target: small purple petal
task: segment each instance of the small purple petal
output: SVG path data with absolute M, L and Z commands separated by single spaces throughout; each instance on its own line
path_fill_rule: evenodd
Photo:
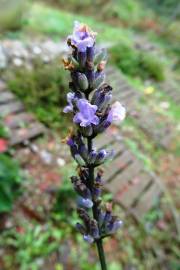
M 64 114 L 65 113 L 72 112 L 73 111 L 73 107 L 69 105 L 67 106 L 63 109 Z
M 93 204 L 93 203 L 90 199 L 81 197 L 78 197 L 78 201 L 77 202 L 79 206 L 87 208 L 92 208 Z
M 118 123 L 119 123 L 123 121 L 125 117 L 126 113 L 126 111 L 124 107 L 119 103 L 121 102 L 116 101 L 112 106 L 111 110 L 109 112 L 107 119 L 108 122 L 113 123 L 111 122 Z
M 86 127 L 92 124 L 97 125 L 99 123 L 99 119 L 95 114 L 97 110 L 97 106 L 96 105 L 92 105 L 85 99 L 79 99 L 77 103 L 77 106 L 79 110 L 79 112 L 77 112 L 73 119 L 74 122 L 80 124 L 81 127 Z
M 74 142 L 72 138 L 70 138 L 72 137 L 68 138 L 67 143 L 67 145 L 72 146 L 74 145 Z
M 92 243 L 94 242 L 94 238 L 92 236 L 88 235 L 84 235 L 83 238 L 84 240 L 91 244 Z
M 70 92 L 68 93 L 67 94 L 67 100 L 68 104 L 63 110 L 64 113 L 72 112 L 73 110 L 73 106 L 72 102 L 75 97 L 75 94 L 71 92 Z
M 106 121 L 109 123 L 112 123 L 113 119 L 113 116 L 112 109 L 111 109 L 108 114 Z

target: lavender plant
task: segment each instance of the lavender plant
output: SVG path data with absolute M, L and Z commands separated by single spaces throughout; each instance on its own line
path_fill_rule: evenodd
M 68 104 L 64 109 L 65 113 L 72 113 L 75 126 L 66 139 L 66 142 L 70 148 L 71 154 L 78 165 L 78 175 L 71 177 L 72 184 L 78 195 L 77 203 L 78 205 L 77 211 L 82 222 L 76 225 L 77 229 L 83 236 L 84 240 L 91 244 L 96 243 L 102 270 L 107 270 L 103 245 L 103 238 L 114 234 L 122 225 L 122 221 L 112 213 L 112 206 L 110 203 L 103 205 L 101 196 L 103 184 L 103 170 L 98 167 L 113 157 L 115 151 L 104 149 L 97 150 L 92 143 L 96 136 L 104 131 L 114 122 L 119 123 L 125 118 L 125 109 L 117 100 L 111 107 L 110 103 L 112 98 L 112 87 L 105 83 L 105 75 L 104 71 L 107 58 L 107 54 L 105 49 L 97 49 L 95 43 L 96 33 L 91 30 L 87 25 L 75 22 L 73 34 L 68 37 L 67 42 L 72 51 L 67 58 L 63 60 L 65 69 L 70 70 L 71 80 L 69 84 L 70 92 L 67 93 L 67 100 Z

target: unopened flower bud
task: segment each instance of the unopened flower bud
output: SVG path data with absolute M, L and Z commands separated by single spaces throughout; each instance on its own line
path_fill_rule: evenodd
M 94 54 L 94 46 L 90 47 L 87 47 L 87 61 L 89 62 L 93 62 Z
M 99 231 L 97 221 L 94 219 L 92 219 L 90 223 L 90 233 L 94 239 L 98 239 L 99 237 Z
M 96 150 L 92 150 L 89 154 L 88 163 L 90 164 L 94 164 L 95 161 L 97 157 L 97 153 Z
M 86 73 L 86 76 L 88 80 L 90 88 L 92 87 L 94 81 L 95 75 L 93 70 L 92 69 L 88 69 Z
M 80 66 L 83 67 L 85 66 L 86 60 L 86 51 L 80 52 L 79 50 L 78 55 L 78 61 Z
M 80 207 L 91 208 L 92 208 L 93 204 L 92 200 L 91 200 L 88 198 L 78 197 L 77 203 Z
M 77 60 L 72 56 L 71 57 L 71 61 L 75 68 L 78 68 L 79 66 L 79 64 Z
M 98 64 L 97 69 L 99 71 L 103 71 L 104 70 L 106 65 L 106 61 L 102 61 Z
M 83 144 L 80 144 L 78 149 L 80 154 L 86 162 L 87 158 L 88 160 L 88 151 L 85 145 L 86 144 L 81 143 Z
M 77 211 L 80 218 L 82 219 L 86 226 L 88 226 L 90 222 L 90 218 L 88 214 L 84 208 L 78 208 Z
M 118 219 L 115 220 L 114 221 L 112 217 L 112 221 L 110 221 L 107 227 L 107 233 L 111 233 L 112 234 L 116 233 L 117 230 L 122 227 L 123 223 L 121 220 L 116 220 Z
M 103 163 L 109 159 L 111 159 L 113 157 L 114 153 L 114 152 L 113 150 L 107 151 L 105 149 L 101 149 L 98 153 L 95 163 L 95 165 L 99 165 Z
M 68 146 L 69 145 L 70 146 L 74 146 L 74 141 L 72 137 L 69 137 L 66 142 Z
M 83 238 L 84 240 L 91 244 L 92 243 L 94 242 L 94 238 L 90 235 L 84 235 Z
M 81 90 L 83 91 L 87 90 L 88 86 L 88 81 L 86 75 L 82 73 L 78 73 L 77 75 L 78 79 L 78 83 Z
M 74 186 L 75 191 L 81 196 L 84 198 L 89 198 L 91 197 L 91 193 L 89 189 L 87 187 L 78 177 L 74 176 L 73 177 L 72 175 L 71 180 Z
M 75 153 L 74 158 L 80 166 L 85 166 L 86 164 L 82 157 L 81 158 L 80 154 L 76 154 Z
M 82 224 L 78 223 L 76 224 L 76 228 L 81 234 L 85 234 L 86 233 L 86 229 L 85 228 Z
M 96 201 L 101 195 L 102 189 L 98 186 L 97 188 L 96 184 L 93 188 L 93 197 Z
M 101 72 L 98 72 L 98 74 L 97 72 L 95 76 L 96 78 L 93 83 L 92 86 L 93 89 L 98 89 L 96 88 L 100 87 L 100 85 L 104 82 L 105 76 L 105 74 Z
M 83 135 L 83 136 L 88 137 L 92 135 L 93 131 L 93 129 L 91 125 L 90 125 L 86 127 L 79 127 L 79 129 Z
M 94 64 L 96 65 L 100 63 L 101 61 L 105 59 L 107 54 L 105 49 L 103 49 L 95 55 L 94 60 Z

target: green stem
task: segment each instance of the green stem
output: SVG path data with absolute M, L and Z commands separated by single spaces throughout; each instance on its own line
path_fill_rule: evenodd
M 101 270 L 107 270 L 106 262 L 105 257 L 105 255 L 103 247 L 103 243 L 102 239 L 98 239 L 96 242 L 99 258 L 101 266 Z M 93 166 L 89 166 L 89 185 L 90 183 L 89 187 L 92 193 L 92 191 L 94 183 L 94 168 Z M 93 195 L 92 197 L 93 203 L 93 209 L 92 207 L 93 215 L 94 219 L 98 222 L 98 208 L 96 203 L 93 199 Z M 88 151 L 89 153 L 92 149 L 92 138 L 89 137 L 88 140 Z
M 103 270 L 107 270 L 106 262 L 105 257 L 105 255 L 103 247 L 103 243 L 102 239 L 100 239 L 96 241 L 96 243 L 98 251 L 100 261 L 101 265 L 101 269 Z

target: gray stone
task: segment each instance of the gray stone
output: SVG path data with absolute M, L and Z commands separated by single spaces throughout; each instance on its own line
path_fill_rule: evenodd
M 0 69 L 5 69 L 7 66 L 7 57 L 5 53 L 4 49 L 2 45 L 0 45 Z
M 51 164 L 52 162 L 53 157 L 52 154 L 45 150 L 41 150 L 43 151 L 40 151 L 40 156 L 44 163 L 47 164 Z

